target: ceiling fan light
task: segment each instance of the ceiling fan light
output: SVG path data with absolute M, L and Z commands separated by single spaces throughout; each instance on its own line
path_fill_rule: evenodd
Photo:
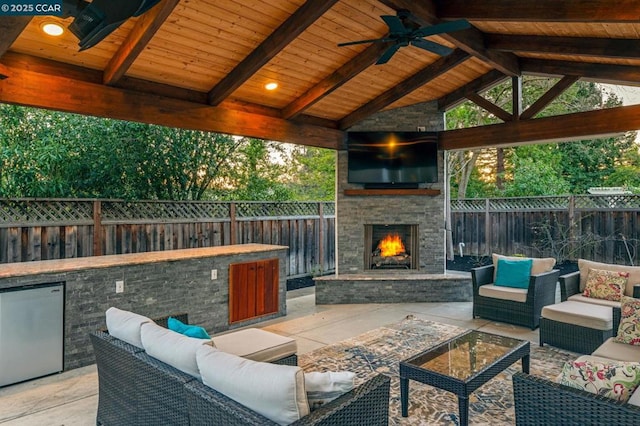
M 60 24 L 52 22 L 47 22 L 43 24 L 42 25 L 42 31 L 47 34 L 51 36 L 56 36 L 56 37 L 61 35 L 64 33 L 64 29 Z

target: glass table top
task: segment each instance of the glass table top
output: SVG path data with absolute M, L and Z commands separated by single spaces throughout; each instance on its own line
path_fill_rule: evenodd
M 466 379 L 480 372 L 520 346 L 524 345 L 528 342 L 507 337 L 476 331 L 471 331 L 448 341 L 441 345 L 430 349 L 404 363 L 462 380 Z

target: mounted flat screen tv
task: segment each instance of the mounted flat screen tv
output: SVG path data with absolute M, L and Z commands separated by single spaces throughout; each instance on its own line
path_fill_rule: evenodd
M 347 132 L 348 167 L 348 183 L 363 184 L 367 187 L 376 187 L 380 188 L 389 187 L 416 187 L 423 183 L 434 183 L 438 182 L 437 143 L 437 132 Z

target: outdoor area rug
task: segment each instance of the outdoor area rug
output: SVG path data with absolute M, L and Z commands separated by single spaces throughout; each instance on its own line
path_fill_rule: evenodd
M 403 418 L 400 412 L 399 362 L 467 330 L 462 328 L 416 318 L 410 315 L 400 322 L 388 325 L 300 356 L 299 365 L 306 371 L 352 371 L 356 373 L 356 386 L 377 373 L 391 377 L 390 408 L 389 425 L 459 425 L 457 397 L 453 394 L 415 381 L 409 381 L 409 417 Z M 515 371 L 521 371 L 521 363 L 517 362 L 473 393 L 470 397 L 469 422 L 474 425 L 515 425 L 511 376 Z M 542 348 L 532 342 L 530 374 L 556 379 L 564 362 L 574 359 L 579 355 L 546 346 Z

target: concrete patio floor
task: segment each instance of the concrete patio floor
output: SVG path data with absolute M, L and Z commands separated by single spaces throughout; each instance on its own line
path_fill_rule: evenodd
M 316 305 L 314 287 L 287 292 L 287 316 L 259 324 L 258 327 L 280 334 L 294 337 L 298 344 L 298 354 L 302 354 L 393 322 L 400 321 L 409 314 L 424 319 L 508 336 L 538 342 L 538 331 L 482 319 L 471 319 L 472 306 L 471 302 L 343 305 Z M 4 426 L 28 425 L 33 426 L 77 426 L 94 425 L 98 399 L 97 375 L 95 364 L 59 374 L 14 385 L 0 388 L 0 424 Z

